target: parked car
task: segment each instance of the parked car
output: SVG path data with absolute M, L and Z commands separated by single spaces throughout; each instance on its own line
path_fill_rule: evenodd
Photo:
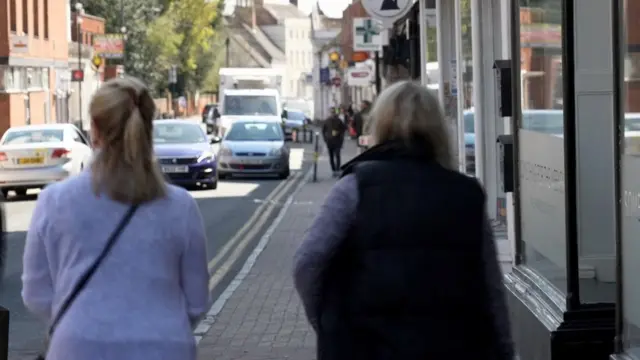
M 216 189 L 218 180 L 216 168 L 216 159 L 213 144 L 219 142 L 218 138 L 208 138 L 199 124 L 182 120 L 154 120 L 153 136 L 155 156 L 163 172 L 171 183 L 183 186 L 193 186 L 203 188 Z
M 234 122 L 222 141 L 218 155 L 218 174 L 220 178 L 238 174 L 277 175 L 280 179 L 285 179 L 290 176 L 289 159 L 290 151 L 285 141 L 285 136 L 279 123 L 268 120 L 263 121 L 255 120 L 241 120 Z
M 284 121 L 283 127 L 285 135 L 285 140 L 291 140 L 294 131 L 301 132 L 310 121 L 305 115 L 303 111 L 292 109 L 287 110 L 287 117 Z
M 29 189 L 37 189 L 79 173 L 86 166 L 90 163 L 92 156 L 92 149 L 86 137 L 73 124 L 46 124 L 44 125 L 31 125 L 11 128 L 7 130 L 0 140 L 0 189 L 4 198 L 8 197 L 9 191 L 13 191 L 19 196 L 24 196 Z

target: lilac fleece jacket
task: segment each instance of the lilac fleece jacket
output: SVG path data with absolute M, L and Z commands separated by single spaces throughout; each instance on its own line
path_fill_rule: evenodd
M 357 180 L 354 174 L 349 174 L 339 180 L 329 193 L 319 213 L 295 255 L 294 262 L 294 282 L 306 312 L 309 322 L 317 332 L 319 315 L 318 310 L 321 297 L 320 286 L 324 272 L 354 221 L 358 203 L 358 195 Z M 505 359 L 513 359 L 513 347 L 508 312 L 502 279 L 502 274 L 498 260 L 495 243 L 491 226 L 487 220 L 485 231 L 484 253 L 485 275 L 489 285 L 488 294 L 496 330 L 500 347 Z
M 140 206 L 104 261 L 63 317 L 51 339 L 47 360 L 196 360 L 196 346 L 191 327 L 207 309 L 209 303 L 206 237 L 202 219 L 197 204 L 187 191 L 170 185 L 166 197 Z M 27 308 L 48 323 L 57 312 L 75 284 L 101 252 L 109 236 L 125 214 L 129 206 L 114 201 L 103 195 L 97 197 L 92 190 L 91 173 L 88 169 L 79 175 L 48 187 L 40 193 L 27 235 L 24 253 L 24 261 L 22 297 Z

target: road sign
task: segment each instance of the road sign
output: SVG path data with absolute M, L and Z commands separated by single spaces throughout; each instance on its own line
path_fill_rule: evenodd
M 82 82 L 84 79 L 84 71 L 80 69 L 75 69 L 73 70 L 72 71 L 72 76 L 71 78 L 73 82 Z
M 171 84 L 176 84 L 177 82 L 177 67 L 176 65 L 172 65 L 169 70 L 168 79 L 168 83 Z
M 330 82 L 330 72 L 328 67 L 324 68 L 320 68 L 320 83 L 322 84 L 326 84 Z
M 340 87 L 341 85 L 341 78 L 339 77 L 334 77 L 332 80 L 333 85 L 337 87 Z
M 364 87 L 371 86 L 371 82 L 373 78 L 373 74 L 370 68 L 364 66 L 358 67 L 350 68 L 347 73 L 347 85 L 352 86 Z
M 91 60 L 91 63 L 94 69 L 95 70 L 97 71 L 102 65 L 104 63 L 104 59 L 97 54 L 94 54 L 94 55 Z
M 380 20 L 385 28 L 390 28 L 393 26 L 394 22 L 404 17 L 410 10 L 414 2 L 413 0 L 362 0 L 362 5 L 368 14 L 375 19 Z
M 382 27 L 380 22 L 371 18 L 353 18 L 353 38 L 354 42 L 353 47 L 353 51 L 377 51 L 381 50 L 381 36 Z

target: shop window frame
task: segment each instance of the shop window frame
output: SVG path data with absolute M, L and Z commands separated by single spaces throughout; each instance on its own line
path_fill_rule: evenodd
M 566 279 L 567 285 L 564 293 L 552 286 L 550 282 L 527 265 L 524 250 L 525 245 L 522 238 L 520 180 L 520 164 L 519 157 L 515 156 L 514 177 L 515 193 L 514 191 L 515 232 L 515 265 L 514 272 L 526 280 L 556 312 L 579 310 L 583 305 L 580 300 L 579 285 L 579 271 L 578 226 L 577 222 L 576 125 L 574 120 L 576 116 L 575 101 L 575 47 L 573 34 L 574 26 L 574 0 L 562 0 L 562 11 L 561 34 L 562 48 L 563 118 L 564 169 L 565 183 L 565 223 Z M 522 111 L 520 82 L 521 78 L 520 66 L 514 66 L 512 70 L 513 84 L 512 93 L 516 110 L 511 118 L 514 141 L 514 153 L 519 155 L 519 132 L 522 127 Z M 511 8 L 511 51 L 514 64 L 521 64 L 520 21 L 520 12 L 521 6 L 519 1 L 513 1 Z

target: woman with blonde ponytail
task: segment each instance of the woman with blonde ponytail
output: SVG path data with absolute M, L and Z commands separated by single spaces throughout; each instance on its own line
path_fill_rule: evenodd
M 47 360 L 84 360 L 88 359 L 121 360 L 192 360 L 196 358 L 196 349 L 192 329 L 208 307 L 208 276 L 205 233 L 201 215 L 194 200 L 187 191 L 166 183 L 154 160 L 152 139 L 154 103 L 145 85 L 135 78 L 120 78 L 106 82 L 95 94 L 90 104 L 91 132 L 95 155 L 92 165 L 79 175 L 48 187 L 40 193 L 27 236 L 24 254 L 23 285 L 22 297 L 26 306 L 50 325 Z

